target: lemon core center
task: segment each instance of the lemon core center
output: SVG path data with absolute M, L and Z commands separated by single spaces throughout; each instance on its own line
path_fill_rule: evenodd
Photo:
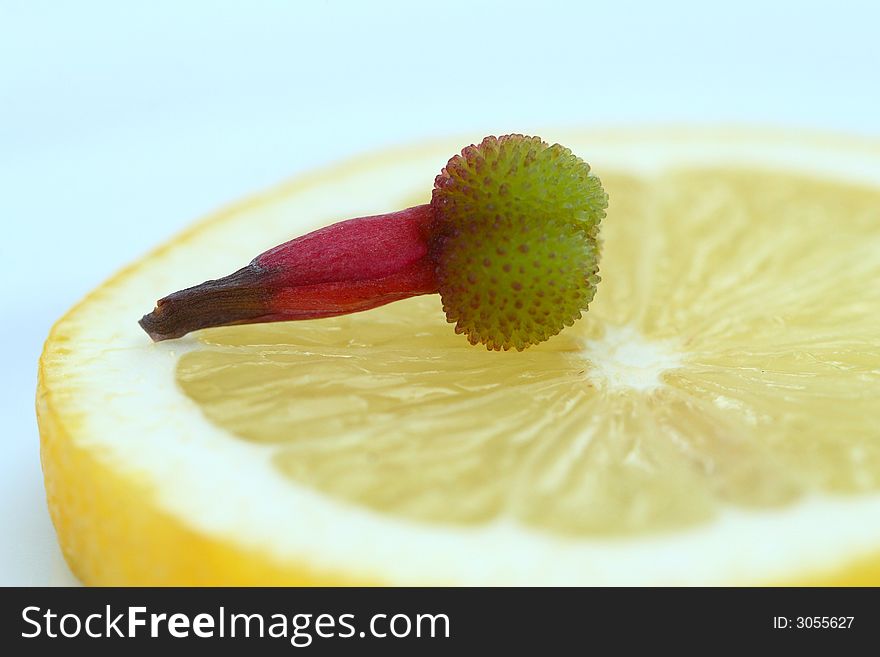
M 586 373 L 596 385 L 610 389 L 629 389 L 645 392 L 654 390 L 662 384 L 661 378 L 664 372 L 680 367 L 684 356 L 673 341 L 648 340 L 631 326 L 609 326 L 601 338 L 587 341 L 579 356 L 587 360 L 593 366 Z

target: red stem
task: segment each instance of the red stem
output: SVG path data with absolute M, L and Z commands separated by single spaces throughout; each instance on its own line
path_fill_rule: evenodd
M 334 224 L 285 243 L 261 254 L 247 266 L 221 279 L 211 280 L 160 299 L 155 309 L 140 320 L 140 324 L 154 341 L 177 338 L 200 328 L 238 324 L 321 318 L 366 310 L 408 297 L 438 292 L 434 264 L 429 255 L 428 244 L 433 216 L 429 204 L 387 214 L 353 219 Z

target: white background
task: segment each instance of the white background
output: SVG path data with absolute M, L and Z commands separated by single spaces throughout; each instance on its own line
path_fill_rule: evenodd
M 302 171 L 371 149 L 437 136 L 463 135 L 472 142 L 489 133 L 532 132 L 555 126 L 675 122 L 768 124 L 842 131 L 868 136 L 880 135 L 880 12 L 868 2 L 554 2 L 362 1 L 58 2 L 0 0 L 0 265 L 2 272 L 0 398 L 0 584 L 40 585 L 74 583 L 60 555 L 45 506 L 33 405 L 37 358 L 50 325 L 79 298 L 119 268 L 213 208 Z

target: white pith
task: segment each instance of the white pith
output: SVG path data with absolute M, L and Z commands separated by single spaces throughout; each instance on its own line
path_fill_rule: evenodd
M 588 341 L 579 356 L 592 366 L 588 373 L 589 378 L 597 385 L 613 389 L 627 389 L 643 392 L 648 392 L 661 386 L 663 373 L 680 366 L 683 360 L 683 354 L 679 348 L 670 342 L 648 341 L 630 326 L 609 327 L 600 339 Z

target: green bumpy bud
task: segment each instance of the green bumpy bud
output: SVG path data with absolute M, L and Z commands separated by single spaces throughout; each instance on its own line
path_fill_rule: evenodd
M 590 166 L 559 144 L 550 145 L 536 137 L 508 135 L 486 138 L 477 146 L 469 146 L 450 160 L 436 179 L 431 202 L 435 218 L 434 237 L 431 245 L 443 307 L 449 322 L 473 344 L 481 343 L 491 350 L 523 349 L 546 340 L 574 323 L 588 307 L 596 292 L 600 251 L 599 228 L 609 200 L 598 178 L 590 173 Z

